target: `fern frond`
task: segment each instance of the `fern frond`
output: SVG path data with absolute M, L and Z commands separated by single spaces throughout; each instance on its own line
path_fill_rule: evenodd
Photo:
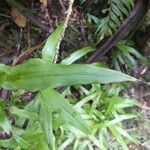
M 102 18 L 99 24 L 98 23 L 98 27 L 96 33 L 98 38 L 98 42 L 102 40 L 104 37 L 111 36 L 114 31 L 116 31 L 117 27 L 120 25 L 124 18 L 124 17 L 128 16 L 134 6 L 134 0 L 108 0 L 108 5 L 110 6 L 106 9 L 104 10 L 109 14 L 106 17 Z
M 131 68 L 137 65 L 137 61 L 136 60 L 146 61 L 143 56 L 139 53 L 137 49 L 135 49 L 133 44 L 132 41 L 127 41 L 126 40 L 118 42 L 114 48 L 113 47 L 111 55 L 112 57 L 112 64 L 115 68 L 116 70 L 121 71 L 121 67 L 123 64 L 123 66 L 125 65 L 130 68 Z

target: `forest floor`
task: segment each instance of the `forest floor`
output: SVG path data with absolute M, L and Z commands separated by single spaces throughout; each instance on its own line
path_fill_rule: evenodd
M 33 12 L 37 14 L 35 20 L 38 19 L 40 25 L 31 19 L 24 16 L 24 15 L 17 12 L 8 6 L 4 4 L 3 8 L 0 5 L 0 62 L 6 64 L 12 65 L 13 64 L 20 63 L 32 57 L 37 57 L 41 54 L 40 49 L 40 45 L 47 37 L 59 24 L 65 17 L 67 2 L 65 0 L 63 3 L 54 1 L 50 5 L 47 10 L 42 3 L 36 2 L 32 3 L 28 1 L 24 1 L 23 5 L 28 8 Z M 130 149 L 146 150 L 150 149 L 150 64 L 148 63 L 138 62 L 136 67 L 129 71 L 131 75 L 145 82 L 132 83 L 129 88 L 124 91 L 124 95 L 128 95 L 130 98 L 134 98 L 138 100 L 141 105 L 138 109 L 142 117 L 137 119 L 133 121 L 134 122 L 126 125 L 133 129 L 132 134 L 139 138 L 143 144 L 138 148 L 131 145 Z M 68 27 L 66 31 L 65 37 L 62 42 L 60 48 L 59 60 L 60 60 L 75 50 L 83 47 L 94 41 L 93 37 L 92 30 L 88 25 L 84 11 L 82 7 L 76 3 L 73 8 L 73 12 L 70 19 Z M 146 29 L 138 29 L 134 35 L 136 46 L 140 51 L 148 60 L 150 63 L 150 28 L 147 27 Z M 0 97 L 5 98 L 9 98 L 9 93 L 1 89 L 0 93 Z M 39 47 L 35 51 L 34 47 Z M 48 27 L 49 31 L 44 27 Z

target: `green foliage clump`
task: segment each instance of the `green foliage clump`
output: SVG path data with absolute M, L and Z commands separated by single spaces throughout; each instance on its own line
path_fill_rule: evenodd
M 71 64 L 94 49 L 89 47 L 81 49 L 70 55 L 69 57 L 62 61 L 62 64 L 57 64 L 53 63 L 57 54 L 57 45 L 60 40 L 61 32 L 64 25 L 60 25 L 49 37 L 42 51 L 43 59 L 32 59 L 23 64 L 12 67 L 0 64 L 0 85 L 7 89 L 13 90 L 13 94 L 11 100 L 7 106 L 7 113 L 13 116 L 14 122 L 12 125 L 9 121 L 5 111 L 6 105 L 6 101 L 1 100 L 0 111 L 0 126 L 3 131 L 10 135 L 10 139 L 0 140 L 0 146 L 7 148 L 18 149 L 25 149 L 30 150 L 34 149 L 39 150 L 58 149 L 56 148 L 65 149 L 68 145 L 71 146 L 73 141 L 74 149 L 80 148 L 80 140 L 86 139 L 80 149 L 84 149 L 87 145 L 91 150 L 95 146 L 101 149 L 106 149 L 105 138 L 111 133 L 116 139 L 121 146 L 125 149 L 128 147 L 122 137 L 134 143 L 138 143 L 138 141 L 132 137 L 124 130 L 121 122 L 135 117 L 135 115 L 126 113 L 123 108 L 137 105 L 136 101 L 129 100 L 122 98 L 117 95 L 113 94 L 114 89 L 108 90 L 107 88 L 109 94 L 105 93 L 96 83 L 107 83 L 127 81 L 135 81 L 136 79 L 125 74 L 112 70 L 92 65 L 94 64 L 89 65 L 79 64 Z M 62 86 L 80 86 L 81 88 L 83 99 L 74 105 L 70 104 L 68 99 L 62 94 L 61 94 L 54 88 Z M 25 106 L 21 105 L 20 95 L 27 90 L 36 91 L 37 93 L 33 100 Z M 91 90 L 88 90 L 81 86 L 81 84 L 92 84 Z M 51 48 L 50 44 L 53 45 Z
M 94 25 L 95 23 L 97 29 L 96 34 L 97 38 L 97 42 L 100 42 L 103 38 L 111 36 L 117 29 L 120 25 L 126 16 L 127 17 L 129 15 L 134 5 L 134 0 L 108 0 L 108 4 L 107 8 L 105 8 L 102 12 L 104 13 L 105 17 L 102 17 L 100 18 L 90 14 L 88 14 L 88 21 L 90 22 L 94 22 Z
M 116 70 L 122 71 L 121 70 L 121 66 L 125 66 L 130 68 L 135 67 L 137 63 L 136 62 L 135 58 L 136 58 L 142 61 L 145 61 L 144 57 L 132 46 L 134 46 L 132 42 L 130 42 L 123 40 L 125 41 L 122 41 L 118 42 L 114 48 L 113 47 L 111 55 L 112 61 L 114 63 L 112 63 Z
M 104 10 L 104 11 L 108 13 L 108 14 L 105 18 L 104 17 L 101 21 L 97 29 L 98 37 L 99 40 L 101 40 L 105 37 L 107 36 L 111 36 L 114 31 L 116 31 L 117 27 L 120 25 L 124 18 L 124 16 L 128 16 L 132 9 L 134 5 L 134 0 L 109 0 L 108 2 L 109 6 L 110 7 Z

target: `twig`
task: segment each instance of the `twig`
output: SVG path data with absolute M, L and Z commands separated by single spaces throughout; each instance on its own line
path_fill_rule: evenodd
M 66 12 L 65 6 L 64 5 L 62 1 L 63 0 L 59 0 L 61 6 L 64 12 Z
M 11 18 L 11 16 L 0 13 L 1 18 L 2 17 Z
M 14 61 L 12 65 L 13 66 L 17 65 L 18 64 L 23 62 L 32 52 L 42 46 L 45 42 L 46 41 L 43 42 L 38 45 L 32 47 L 27 50 L 26 51 L 21 53 Z

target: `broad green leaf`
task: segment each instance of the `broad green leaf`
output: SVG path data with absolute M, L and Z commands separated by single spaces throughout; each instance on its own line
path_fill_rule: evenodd
M 7 74 L 9 74 L 9 73 L 11 69 L 12 68 L 8 66 L 3 64 L 0 64 L 0 73 L 3 72 Z
M 0 127 L 8 134 L 9 134 L 12 128 L 10 123 L 8 119 L 4 110 L 3 103 L 1 100 L 0 105 Z
M 49 109 L 45 100 L 46 99 L 42 99 L 41 97 L 41 104 L 40 113 L 39 118 L 40 116 L 39 120 L 40 118 L 40 123 L 44 132 L 46 139 L 47 142 L 51 150 L 54 150 L 55 148 L 55 138 L 53 132 L 53 123 L 52 110 Z
M 45 101 L 45 102 L 51 111 L 52 110 L 57 111 L 60 116 L 65 119 L 65 121 L 69 123 L 77 128 L 82 131 L 89 134 L 90 133 L 89 129 L 86 124 L 80 116 L 69 103 L 66 99 L 62 97 L 63 96 L 54 90 L 52 89 L 46 89 L 41 91 L 40 90 L 40 94 L 39 98 L 41 98 L 41 101 Z
M 25 63 L 17 66 L 12 69 L 11 73 L 7 77 L 7 82 L 9 82 L 10 88 L 27 89 L 25 90 L 37 91 L 49 87 L 54 88 L 62 86 L 67 86 L 83 84 L 98 83 L 110 83 L 114 82 L 131 81 L 136 81 L 136 79 L 132 77 L 122 73 L 113 70 L 107 69 L 85 64 L 86 65 L 80 64 L 66 65 L 56 64 L 50 63 L 40 59 L 31 59 Z M 4 82 L 3 82 L 2 86 L 6 83 Z
M 74 62 L 88 53 L 93 51 L 96 49 L 92 47 L 85 47 L 73 53 L 68 57 L 64 59 L 61 63 L 62 64 L 70 65 L 70 64 L 74 63 Z
M 62 24 L 57 27 L 48 38 L 44 47 L 42 51 L 42 58 L 47 61 L 52 62 L 53 62 L 54 59 L 56 54 L 57 48 L 57 46 L 62 35 L 64 24 L 63 22 Z

